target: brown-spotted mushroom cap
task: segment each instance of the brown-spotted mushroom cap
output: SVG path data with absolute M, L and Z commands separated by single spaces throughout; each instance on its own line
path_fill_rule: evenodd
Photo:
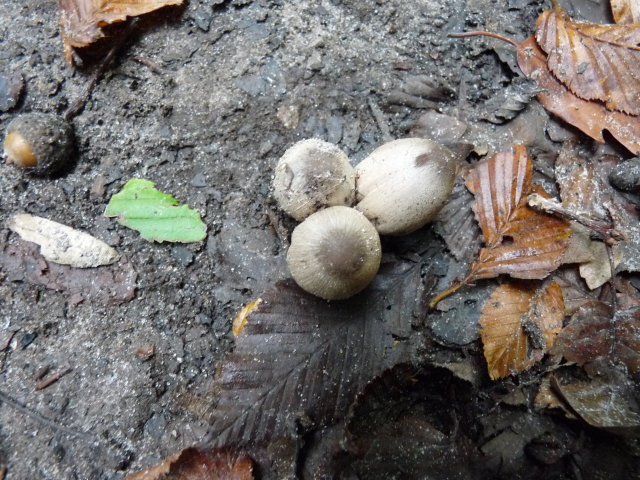
M 380 234 L 398 235 L 410 233 L 422 227 L 432 220 L 447 200 L 451 192 L 455 178 L 455 155 L 445 146 L 427 139 L 407 138 L 393 141 L 378 147 L 356 167 L 356 208 L 360 211 L 373 223 Z
M 301 288 L 312 294 L 327 300 L 335 300 L 348 298 L 363 290 L 374 278 L 380 266 L 381 250 L 380 238 L 373 225 L 358 211 L 349 207 L 335 206 L 314 213 L 294 229 L 290 246 L 287 256 L 287 262 L 292 276 Z
M 317 139 L 307 139 L 296 143 L 286 151 L 277 164 L 273 183 L 274 197 L 282 209 L 296 220 L 301 221 L 317 210 L 330 206 L 342 205 L 352 206 L 355 196 L 355 174 L 346 154 L 338 147 L 330 143 Z

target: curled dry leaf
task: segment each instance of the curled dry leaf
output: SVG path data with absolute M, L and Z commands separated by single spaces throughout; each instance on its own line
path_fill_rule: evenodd
M 126 476 L 124 480 L 253 480 L 253 462 L 246 454 L 228 449 L 205 450 L 197 447 L 189 447 L 168 458 L 160 465 Z
M 548 54 L 547 65 L 556 77 L 576 95 L 587 100 L 597 100 L 605 102 L 607 109 L 620 111 L 633 115 L 640 115 L 640 77 L 637 69 L 640 62 L 640 49 L 637 45 L 640 41 L 640 24 L 620 25 L 597 25 L 577 22 L 570 18 L 564 10 L 557 7 L 552 11 L 544 11 L 537 21 L 536 39 L 540 47 Z
M 72 63 L 72 48 L 86 47 L 103 36 L 102 27 L 113 23 L 125 21 L 127 17 L 142 15 L 169 5 L 181 5 L 184 0 L 59 0 L 61 33 L 63 41 L 65 57 L 70 64 Z
M 628 24 L 640 22 L 640 3 L 636 0 L 610 0 L 613 17 L 616 23 L 621 24 Z
M 529 285 L 504 284 L 498 287 L 485 304 L 480 321 L 481 328 L 480 333 L 483 343 L 484 355 L 488 365 L 490 378 L 496 379 L 524 371 L 539 361 L 548 350 L 553 346 L 556 335 L 561 331 L 564 314 L 564 305 L 561 288 L 557 283 L 552 282 L 535 290 Z
M 476 262 L 472 265 L 468 281 L 481 278 L 491 278 L 505 273 L 515 278 L 532 279 L 542 279 L 560 266 L 564 252 L 568 246 L 571 230 L 568 222 L 535 211 L 527 206 L 527 196 L 535 191 L 542 195 L 546 195 L 540 188 L 532 185 L 533 174 L 531 162 L 524 147 L 517 145 L 509 152 L 503 152 L 480 164 L 468 173 L 466 185 L 476 197 L 474 210 L 481 227 L 485 243 Z
M 17 214 L 10 218 L 8 224 L 9 228 L 20 235 L 22 239 L 38 244 L 41 248 L 41 254 L 49 261 L 78 268 L 85 268 L 111 264 L 117 261 L 120 257 L 117 251 L 105 243 L 90 235 L 67 226 L 44 218 L 27 214 Z
M 547 65 L 546 55 L 538 46 L 534 37 L 530 37 L 518 45 L 517 52 L 518 65 L 526 76 L 535 80 L 542 91 L 537 96 L 538 101 L 550 112 L 577 128 L 598 142 L 604 143 L 603 130 L 607 130 L 624 146 L 634 154 L 640 153 L 640 118 L 620 112 L 608 110 L 605 105 L 598 102 L 591 102 L 578 97 L 570 91 L 552 75 Z

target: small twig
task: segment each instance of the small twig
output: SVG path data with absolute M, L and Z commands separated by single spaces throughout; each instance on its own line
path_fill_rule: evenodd
M 58 423 L 30 409 L 0 390 L 0 401 L 5 403 L 9 406 L 38 422 L 48 426 L 55 430 L 67 433 L 76 436 L 82 437 L 89 440 L 93 440 L 92 436 L 86 432 L 78 431 L 64 425 Z
M 79 113 L 83 109 L 90 97 L 95 87 L 105 71 L 109 67 L 116 55 L 139 22 L 139 17 L 134 17 L 129 22 L 125 30 L 112 47 L 97 67 L 88 83 L 86 84 L 84 89 L 80 96 L 70 105 L 63 115 L 64 119 L 68 121 Z
M 608 223 L 602 222 L 588 218 L 567 209 L 560 204 L 550 199 L 545 198 L 537 194 L 532 194 L 528 196 L 528 205 L 534 209 L 541 212 L 554 215 L 564 219 L 574 221 L 582 225 L 591 231 L 592 236 L 608 244 L 621 240 L 623 238 L 620 232 L 615 229 L 614 225 Z
M 519 44 L 513 40 L 509 38 L 495 33 L 482 31 L 473 31 L 469 32 L 457 33 L 452 33 L 448 34 L 449 37 L 458 38 L 476 36 L 485 36 L 495 38 L 501 40 L 510 44 L 517 48 L 519 47 Z
M 71 367 L 61 371 L 55 372 L 48 376 L 35 385 L 35 390 L 39 391 L 44 389 L 56 382 L 62 377 L 72 371 Z
M 158 74 L 162 74 L 163 70 L 161 66 L 157 63 L 150 59 L 149 58 L 137 55 L 132 57 L 133 59 L 134 60 L 141 64 L 146 66 L 147 67 L 153 72 Z

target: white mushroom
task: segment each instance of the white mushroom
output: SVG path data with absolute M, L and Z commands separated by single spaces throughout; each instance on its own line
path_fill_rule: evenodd
M 301 221 L 319 209 L 337 205 L 352 206 L 355 196 L 355 174 L 346 154 L 335 145 L 318 139 L 307 139 L 296 143 L 286 151 L 279 161 L 276 167 L 273 185 L 275 198 L 281 208 L 296 220 Z
M 420 228 L 432 220 L 447 200 L 452 190 L 455 177 L 455 156 L 449 149 L 431 140 L 415 138 L 407 138 L 393 141 L 385 144 L 376 149 L 356 167 L 356 207 L 373 223 L 380 234 L 398 235 L 410 233 Z
M 292 276 L 301 288 L 312 294 L 327 300 L 345 299 L 354 295 L 362 290 L 373 280 L 380 266 L 381 254 L 380 238 L 374 226 L 358 211 L 349 207 L 335 206 L 314 213 L 294 229 L 290 246 L 287 256 L 287 262 Z

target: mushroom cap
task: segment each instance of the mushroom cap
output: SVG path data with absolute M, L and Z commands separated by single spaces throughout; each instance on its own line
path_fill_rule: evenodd
M 287 256 L 287 262 L 292 276 L 301 288 L 310 293 L 327 300 L 335 300 L 348 298 L 363 290 L 374 278 L 380 266 L 381 254 L 380 238 L 374 226 L 367 220 L 363 214 L 352 208 L 341 206 L 335 206 L 314 213 L 294 229 L 290 246 Z
M 351 206 L 355 198 L 355 173 L 345 153 L 335 145 L 318 139 L 307 139 L 296 143 L 286 151 L 277 164 L 273 181 L 274 197 L 282 209 L 296 220 L 301 221 L 317 210 L 330 206 L 342 205 Z
M 356 167 L 356 207 L 373 223 L 380 234 L 398 235 L 410 233 L 425 225 L 435 217 L 450 195 L 455 178 L 455 155 L 446 147 L 430 140 L 417 138 L 404 138 L 387 143 L 377 148 Z
M 62 168 L 71 158 L 73 151 L 73 131 L 71 125 L 61 117 L 55 114 L 35 112 L 22 115 L 16 118 L 9 123 L 4 143 L 4 154 L 9 161 L 35 175 L 45 175 L 54 173 Z

